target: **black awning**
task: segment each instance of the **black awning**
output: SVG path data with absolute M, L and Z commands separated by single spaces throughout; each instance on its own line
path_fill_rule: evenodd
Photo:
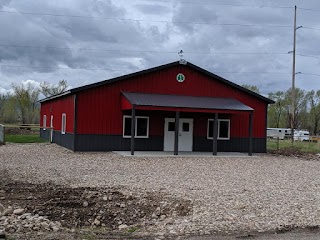
M 245 111 L 252 111 L 254 110 L 250 107 L 235 99 L 231 98 L 221 98 L 205 97 L 201 97 L 178 95 L 151 94 L 145 93 L 138 93 L 124 92 L 122 93 L 129 102 L 134 105 L 141 106 L 167 107 L 174 108 L 190 108 L 201 109 L 222 110 Z

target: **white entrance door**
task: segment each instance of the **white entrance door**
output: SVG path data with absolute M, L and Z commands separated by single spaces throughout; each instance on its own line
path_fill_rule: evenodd
M 192 151 L 193 143 L 193 119 L 189 119 L 181 118 L 179 122 L 179 131 L 178 150 L 181 151 Z M 173 118 L 167 118 L 165 119 L 164 134 L 164 151 L 174 151 L 174 147 L 175 125 L 175 119 Z
M 53 142 L 53 115 L 51 115 L 50 124 L 50 142 Z

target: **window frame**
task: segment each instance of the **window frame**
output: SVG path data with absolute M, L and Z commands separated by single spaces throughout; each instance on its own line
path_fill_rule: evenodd
M 230 119 L 218 119 L 218 136 L 217 140 L 230 140 Z M 228 136 L 227 138 L 223 138 L 219 137 L 220 133 L 220 122 L 228 122 Z M 215 119 L 208 119 L 207 124 L 207 139 L 213 139 L 213 137 L 209 137 L 209 123 L 210 121 L 214 122 Z
M 45 115 L 43 115 L 43 122 L 42 127 L 43 125 L 43 130 L 45 131 L 47 127 L 46 123 L 47 121 L 47 116 Z
M 135 132 L 134 137 L 137 138 L 149 138 L 149 117 L 147 116 L 135 116 Z M 147 135 L 145 136 L 137 136 L 137 123 L 139 118 L 142 119 L 147 119 Z M 123 138 L 131 138 L 131 134 L 129 135 L 125 135 L 125 121 L 126 119 L 130 119 L 133 117 L 129 115 L 124 115 L 123 118 Z
M 61 122 L 62 120 L 61 124 L 61 134 L 66 134 L 66 120 L 67 120 L 66 117 L 66 113 L 62 113 L 62 117 Z M 65 120 L 63 121 L 64 118 Z

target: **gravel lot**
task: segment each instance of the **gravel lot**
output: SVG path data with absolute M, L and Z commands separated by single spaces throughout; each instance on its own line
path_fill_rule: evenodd
M 54 183 L 69 185 L 73 187 L 121 187 L 136 192 L 163 192 L 179 198 L 190 199 L 193 204 L 193 215 L 184 217 L 175 218 L 173 223 L 165 225 L 161 224 L 153 226 L 149 231 L 183 234 L 192 233 L 199 234 L 228 233 L 254 231 L 263 232 L 282 228 L 316 226 L 320 224 L 320 161 L 306 161 L 302 159 L 265 155 L 250 157 L 201 157 L 197 158 L 177 157 L 125 157 L 112 153 L 74 153 L 57 145 L 56 144 L 10 144 L 0 147 L 0 170 L 6 170 L 14 179 L 36 183 L 44 183 L 50 181 Z

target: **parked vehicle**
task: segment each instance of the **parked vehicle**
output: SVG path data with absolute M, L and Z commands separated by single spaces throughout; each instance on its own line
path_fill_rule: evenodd
M 294 140 L 297 141 L 310 141 L 310 135 L 309 131 L 305 130 L 295 130 L 294 133 Z
M 268 138 L 272 138 L 276 139 L 278 138 L 282 140 L 286 138 L 291 138 L 291 129 L 285 128 L 267 128 L 267 136 Z

